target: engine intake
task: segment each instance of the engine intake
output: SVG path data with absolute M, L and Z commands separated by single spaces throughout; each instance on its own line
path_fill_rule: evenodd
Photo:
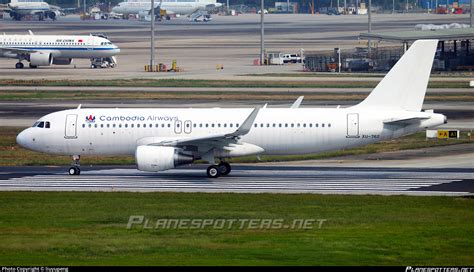
M 137 165 L 139 170 L 143 171 L 154 172 L 166 170 L 174 168 L 180 165 L 188 164 L 192 163 L 194 159 L 192 156 L 181 153 L 179 149 L 173 147 L 157 146 L 138 146 L 135 153 L 135 157 Z

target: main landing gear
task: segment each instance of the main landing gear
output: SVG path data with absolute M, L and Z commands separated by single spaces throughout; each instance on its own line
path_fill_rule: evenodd
M 225 176 L 229 174 L 231 171 L 231 167 L 229 163 L 225 162 L 222 162 L 217 165 L 212 165 L 207 168 L 207 176 L 210 178 L 217 178 L 221 176 Z
M 73 163 L 71 167 L 70 167 L 68 171 L 69 175 L 80 175 L 80 171 L 81 172 L 79 167 L 80 165 L 80 157 L 79 155 L 75 155 L 71 158 L 73 158 Z

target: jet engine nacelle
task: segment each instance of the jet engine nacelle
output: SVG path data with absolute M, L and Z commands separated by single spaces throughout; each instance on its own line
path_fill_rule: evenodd
M 142 10 L 138 12 L 139 18 L 143 18 L 149 15 L 150 13 L 150 11 L 144 11 Z
M 73 59 L 71 58 L 53 58 L 53 60 L 52 64 L 59 65 L 68 65 L 72 63 Z
M 30 64 L 33 66 L 48 66 L 52 64 L 53 60 L 53 58 L 51 53 L 40 52 L 30 53 Z
M 55 10 L 51 11 L 49 11 L 47 15 L 50 19 L 55 20 L 60 16 L 60 12 Z
M 192 163 L 194 159 L 192 156 L 180 153 L 178 149 L 173 147 L 159 146 L 138 146 L 136 150 L 135 157 L 137 165 L 139 170 L 143 171 L 154 172 L 166 170 L 174 168 L 180 165 L 188 164 Z

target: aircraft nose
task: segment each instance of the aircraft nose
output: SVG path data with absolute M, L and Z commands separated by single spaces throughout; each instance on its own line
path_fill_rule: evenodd
M 23 131 L 17 135 L 16 140 L 17 144 L 18 144 L 22 147 L 27 148 L 27 130 L 25 130 Z

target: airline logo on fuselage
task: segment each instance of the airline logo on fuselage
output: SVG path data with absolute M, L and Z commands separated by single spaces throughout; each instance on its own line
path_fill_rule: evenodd
M 94 123 L 95 121 L 95 116 L 89 115 L 90 116 L 86 116 L 86 122 L 89 123 Z
M 180 119 L 176 116 L 157 116 L 153 115 L 143 116 L 139 115 L 129 116 L 120 115 L 110 116 L 103 115 L 99 117 L 100 122 L 101 121 L 152 121 L 176 121 Z

